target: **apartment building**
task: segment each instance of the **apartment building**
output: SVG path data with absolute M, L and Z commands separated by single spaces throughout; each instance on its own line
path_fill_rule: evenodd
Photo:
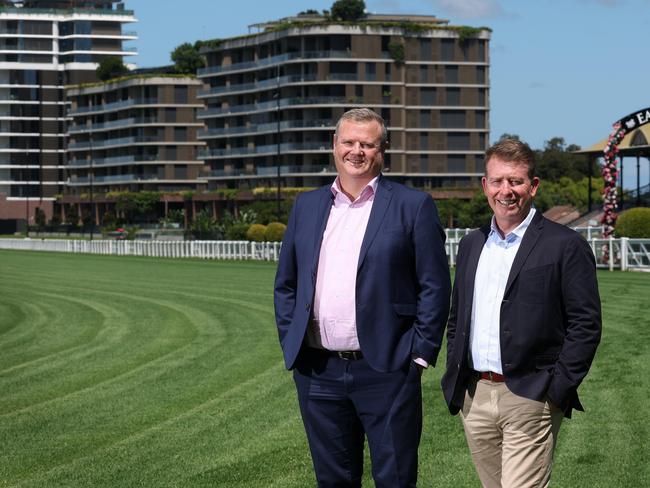
M 197 189 L 206 184 L 198 178 L 204 162 L 198 159 L 198 150 L 206 144 L 197 140 L 197 131 L 204 125 L 196 119 L 196 111 L 203 106 L 195 97 L 202 84 L 193 77 L 176 74 L 152 73 L 148 70 L 141 74 L 135 72 L 118 80 L 78 87 L 68 87 L 67 96 L 71 104 L 69 113 L 70 117 L 67 172 L 68 176 L 65 201 L 72 202 L 78 197 L 92 193 L 106 199 L 107 193 L 125 191 L 135 192 L 142 191 L 171 192 Z
M 210 169 L 207 178 L 210 189 L 270 187 L 277 185 L 279 172 L 281 185 L 291 187 L 316 186 L 330 182 L 335 173 L 331 156 L 331 147 L 335 121 L 343 112 L 353 107 L 369 106 L 382 115 L 389 127 L 390 143 L 385 170 L 391 177 L 410 185 L 425 188 L 478 186 L 482 170 L 482 158 L 489 141 L 489 30 L 450 26 L 447 21 L 431 16 L 399 15 L 367 15 L 356 23 L 335 22 L 315 13 L 255 25 L 257 33 L 206 43 L 202 50 L 208 65 L 197 74 L 207 87 L 198 96 L 207 106 L 197 115 L 207 126 L 198 136 L 208 144 L 202 155 Z
M 27 220 L 34 224 L 34 210 L 39 207 L 51 219 L 55 197 L 64 192 L 66 160 L 67 101 L 65 95 L 65 86 L 96 81 L 95 70 L 101 60 L 108 56 L 124 57 L 137 54 L 133 48 L 124 48 L 123 42 L 137 39 L 136 33 L 124 30 L 124 26 L 136 21 L 133 12 L 125 9 L 122 2 L 102 0 L 38 0 L 8 1 L 0 1 L 0 220 Z

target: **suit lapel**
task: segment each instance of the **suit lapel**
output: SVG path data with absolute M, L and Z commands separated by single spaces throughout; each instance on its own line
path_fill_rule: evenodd
M 519 273 L 528 256 L 536 244 L 540 235 L 543 224 L 543 220 L 541 212 L 537 210 L 530 224 L 525 233 L 514 260 L 509 274 L 504 293 L 505 298 L 508 294 L 510 289 L 515 279 Z
M 312 259 L 312 267 L 313 275 L 315 276 L 319 259 L 320 250 L 324 233 L 332 205 L 333 194 L 330 185 L 324 188 L 319 199 L 314 230 L 315 228 L 314 243 L 314 249 Z
M 392 186 L 389 181 L 380 176 L 377 186 L 376 194 L 375 194 L 372 208 L 362 243 L 360 251 L 357 269 L 360 269 L 364 260 L 368 250 L 374 239 L 380 227 L 390 203 L 392 196 Z
M 490 225 L 479 228 L 482 235 L 482 238 L 473 244 L 469 252 L 465 269 L 470 270 L 467 274 L 466 286 L 465 291 L 468 298 L 466 303 L 473 304 L 473 296 L 476 272 L 481 254 L 490 231 Z

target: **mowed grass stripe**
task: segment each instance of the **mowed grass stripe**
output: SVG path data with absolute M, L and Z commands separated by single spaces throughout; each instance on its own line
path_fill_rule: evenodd
M 284 371 L 273 320 L 272 283 L 275 267 L 273 263 L 225 262 L 14 252 L 0 252 L 0 310 L 9 314 L 0 318 L 0 345 L 12 343 L 11 356 L 0 357 L 0 446 L 0 486 L 41 487 L 79 486 L 234 487 L 302 487 L 315 485 L 290 373 Z M 588 412 L 576 415 L 562 427 L 553 485 L 563 487 L 649 486 L 647 414 L 643 413 L 648 389 L 648 318 L 649 274 L 600 273 L 606 330 L 593 370 L 580 392 Z M 444 354 L 436 367 L 424 376 L 425 417 L 420 467 L 420 486 L 478 486 L 458 419 L 447 414 L 439 386 Z M 24 407 L 2 416 L 4 407 Z M 363 486 L 373 486 L 367 469 Z

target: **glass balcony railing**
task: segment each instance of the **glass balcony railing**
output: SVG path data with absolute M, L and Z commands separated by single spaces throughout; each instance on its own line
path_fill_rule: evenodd
M 316 81 L 316 75 L 292 75 L 278 78 L 271 78 L 256 82 L 247 83 L 225 86 L 219 86 L 199 92 L 198 98 L 203 98 L 214 95 L 237 92 L 262 90 L 270 88 L 274 88 L 294 83 L 299 83 L 312 81 Z
M 114 110 L 128 107 L 136 105 L 149 105 L 158 103 L 158 99 L 152 98 L 145 99 L 144 97 L 140 99 L 131 99 L 87 107 L 78 107 L 75 109 L 68 112 L 68 116 L 72 116 L 98 112 Z
M 277 154 L 278 150 L 277 144 L 271 144 L 252 147 L 239 147 L 219 149 L 205 150 L 199 152 L 199 159 L 212 159 L 222 157 L 227 157 L 243 155 Z M 299 143 L 281 143 L 279 150 L 282 153 L 301 151 L 331 151 L 330 143 L 318 142 L 303 142 Z
M 236 178 L 244 176 L 253 177 L 273 177 L 277 176 L 278 167 L 261 167 L 250 169 L 226 169 L 214 170 L 208 173 L 207 178 Z M 296 165 L 284 165 L 280 167 L 280 176 L 307 174 L 322 174 L 327 175 L 336 173 L 335 167 L 326 166 L 306 165 L 302 166 Z
M 214 116 L 231 114 L 235 113 L 264 111 L 277 109 L 278 104 L 275 100 L 252 104 L 238 105 L 227 107 L 203 109 L 198 111 L 198 118 L 208 118 Z M 342 104 L 352 103 L 345 97 L 299 97 L 297 98 L 289 98 L 281 99 L 279 105 L 281 108 L 289 106 L 323 104 L 323 105 Z
M 249 69 L 257 69 L 269 66 L 275 64 L 293 60 L 304 59 L 317 59 L 342 58 L 346 59 L 351 58 L 351 51 L 335 51 L 314 51 L 287 53 L 280 55 L 274 56 L 253 61 L 248 61 L 236 63 L 230 65 L 206 67 L 197 71 L 198 77 L 203 77 L 214 74 Z
M 76 168 L 87 167 L 115 166 L 133 163 L 142 162 L 155 161 L 161 158 L 157 155 L 128 155 L 124 156 L 120 156 L 107 158 L 101 158 L 93 159 L 92 162 L 88 159 L 71 159 L 67 161 L 67 166 Z
M 226 128 L 217 128 L 198 131 L 198 139 L 207 139 L 212 137 L 259 133 L 264 132 L 272 132 L 277 131 L 278 127 L 276 122 L 246 126 L 238 126 Z M 333 128 L 335 124 L 331 119 L 316 119 L 312 120 L 303 120 L 281 121 L 280 126 L 280 131 L 292 128 L 311 128 L 320 127 L 328 130 Z
M 149 117 L 147 118 L 133 118 L 121 119 L 109 122 L 89 125 L 74 125 L 69 127 L 69 133 L 73 134 L 80 133 L 85 133 L 105 129 L 128 127 L 136 125 L 156 123 L 158 121 L 156 117 Z
M 128 182 L 144 182 L 152 180 L 164 179 L 155 174 L 140 175 L 132 174 L 126 174 L 122 175 L 96 176 L 92 177 L 92 184 L 104 184 Z M 90 184 L 91 177 L 86 176 L 84 177 L 80 177 L 73 175 L 68 180 L 67 184 L 72 185 L 86 185 Z
M 65 9 L 45 8 L 33 8 L 11 7 L 2 6 L 0 9 L 0 13 L 36 14 L 66 15 L 77 14 L 117 15 L 122 16 L 134 16 L 134 10 L 118 10 L 108 9 L 90 8 L 86 9 L 80 8 Z
M 68 145 L 68 150 L 72 151 L 88 149 L 88 150 L 95 149 L 100 149 L 104 147 L 113 146 L 130 145 L 139 143 L 158 142 L 162 142 L 158 136 L 134 136 L 130 137 L 127 137 L 88 142 L 72 143 Z

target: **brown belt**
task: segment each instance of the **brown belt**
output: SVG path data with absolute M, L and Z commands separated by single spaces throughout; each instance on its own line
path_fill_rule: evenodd
M 487 371 L 489 372 L 477 372 L 477 374 L 480 379 L 487 380 L 494 382 L 505 382 L 505 376 L 501 374 L 493 372 Z

